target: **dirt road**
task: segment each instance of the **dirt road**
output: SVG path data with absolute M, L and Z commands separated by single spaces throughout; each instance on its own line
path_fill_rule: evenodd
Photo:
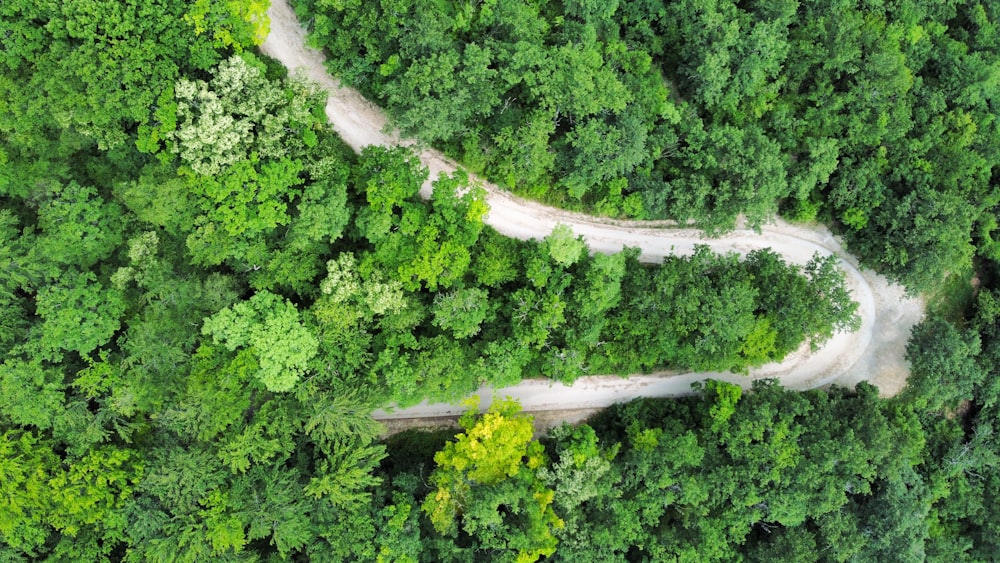
M 559 223 L 570 225 L 575 233 L 583 236 L 594 252 L 617 253 L 625 246 L 641 248 L 643 261 L 657 262 L 669 254 L 691 254 L 695 244 L 706 244 L 717 252 L 735 251 L 742 254 L 769 246 L 791 263 L 804 264 L 815 254 L 839 256 L 855 301 L 859 302 L 862 328 L 854 333 L 837 335 L 815 354 L 804 348 L 780 363 L 768 365 L 752 372 L 750 377 L 711 373 L 655 374 L 622 378 L 618 376 L 585 377 L 569 388 L 546 380 L 527 380 L 516 386 L 497 390 L 497 394 L 519 398 L 526 411 L 595 408 L 641 396 L 676 396 L 690 392 L 690 383 L 711 377 L 748 385 L 753 378 L 779 378 L 786 387 L 794 389 L 814 388 L 832 383 L 849 386 L 866 379 L 879 387 L 884 395 L 893 395 L 903 387 L 908 372 L 904 357 L 905 345 L 911 328 L 923 316 L 923 304 L 917 299 L 905 298 L 902 289 L 869 270 L 860 270 L 856 261 L 824 226 L 796 226 L 777 220 L 759 233 L 741 227 L 719 238 L 706 239 L 696 229 L 680 228 L 664 221 L 617 221 L 568 212 L 521 199 L 477 178 L 486 189 L 490 212 L 485 222 L 505 235 L 522 239 L 543 238 Z M 271 30 L 261 49 L 293 71 L 302 73 L 329 92 L 326 113 L 336 132 L 356 151 L 367 145 L 417 145 L 386 128 L 386 118 L 380 109 L 353 90 L 342 86 L 324 70 L 322 54 L 305 46 L 305 32 L 285 0 L 273 0 L 270 8 Z M 461 408 L 446 404 L 422 405 L 394 412 L 376 411 L 376 419 L 447 416 L 459 412 Z M 418 155 L 433 177 L 456 170 L 457 165 L 435 150 L 424 149 Z M 484 387 L 481 406 L 485 409 L 494 390 Z M 421 191 L 426 197 L 430 192 L 430 180 Z

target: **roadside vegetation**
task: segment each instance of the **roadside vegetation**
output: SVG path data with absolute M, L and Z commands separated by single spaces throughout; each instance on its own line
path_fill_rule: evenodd
M 503 386 L 537 374 L 566 382 L 588 373 L 624 373 L 665 368 L 744 371 L 858 326 L 856 311 L 832 258 L 792 267 L 770 251 L 719 256 L 705 249 L 652 266 L 638 263 L 635 251 L 591 256 L 584 242 L 563 226 L 539 241 L 510 240 L 483 226 L 485 204 L 463 174 L 438 179 L 429 202 L 417 195 L 427 173 L 405 149 L 369 148 L 356 156 L 331 132 L 318 91 L 254 49 L 267 30 L 266 4 L 255 0 L 81 0 L 56 3 L 12 0 L 0 5 L 0 474 L 0 559 L 7 561 L 408 561 L 668 558 L 753 558 L 774 540 L 795 553 L 843 537 L 827 558 L 839 561 L 887 553 L 988 554 L 996 543 L 989 502 L 995 492 L 996 449 L 988 417 L 995 405 L 997 305 L 987 276 L 963 327 L 932 319 L 914 333 L 912 386 L 901 398 L 883 402 L 873 388 L 792 394 L 766 382 L 744 397 L 735 387 L 710 383 L 697 398 L 625 406 L 577 429 L 563 428 L 539 443 L 515 404 L 463 418 L 465 432 L 452 440 L 411 434 L 384 441 L 370 414 L 378 406 L 460 398 L 484 382 Z M 649 197 L 618 177 L 618 194 L 581 193 L 609 213 L 659 214 Z M 664 91 L 653 62 L 619 47 L 621 62 L 664 108 L 679 101 Z M 587 13 L 614 21 L 625 13 L 568 3 L 563 23 L 588 39 Z M 771 194 L 760 208 L 699 206 L 722 229 L 740 212 L 761 220 L 777 201 Z M 576 92 L 562 93 L 571 104 L 605 104 Z M 485 2 L 474 10 L 509 10 L 518 3 Z M 576 46 L 582 68 L 604 63 Z M 569 170 L 552 167 L 537 174 L 538 183 Z M 465 137 L 446 141 L 475 154 Z M 398 73 L 388 56 L 378 74 Z M 488 174 L 504 165 L 482 160 Z M 614 84 L 597 81 L 593 96 Z M 580 169 L 580 179 L 604 174 Z
M 1000 148 L 996 103 L 1000 36 L 998 3 L 984 0 L 923 0 L 858 2 L 851 0 L 755 1 L 675 0 L 436 2 L 422 0 L 293 0 L 315 43 L 328 52 L 330 72 L 379 102 L 403 131 L 437 145 L 487 177 L 527 196 L 607 215 L 692 220 L 711 232 L 731 228 L 739 214 L 758 225 L 780 211 L 794 220 L 821 219 L 839 231 L 862 263 L 919 292 L 934 288 L 946 273 L 968 269 L 975 254 L 997 260 L 997 215 L 1000 198 L 993 187 Z
M 458 436 L 407 431 L 388 440 L 388 455 L 377 472 L 382 484 L 373 489 L 373 510 L 351 529 L 368 529 L 365 541 L 342 544 L 341 558 L 456 562 L 469 555 L 488 561 L 535 561 L 597 562 L 614 561 L 780 561 L 789 563 L 863 561 L 993 561 L 1000 547 L 995 501 L 1000 493 L 1000 459 L 996 432 L 997 341 L 991 337 L 982 351 L 965 347 L 934 364 L 926 351 L 913 349 L 914 377 L 920 380 L 935 372 L 933 384 L 913 387 L 896 399 L 878 399 L 877 390 L 864 382 L 852 391 L 840 388 L 794 392 L 764 380 L 744 394 L 738 386 L 709 380 L 694 397 L 665 400 L 640 400 L 608 409 L 585 424 L 556 428 L 538 442 L 517 429 L 529 423 L 510 405 L 495 408 L 476 421 L 468 414 Z M 485 438 L 494 429 L 508 439 Z M 994 310 L 989 331 L 995 335 L 997 318 Z

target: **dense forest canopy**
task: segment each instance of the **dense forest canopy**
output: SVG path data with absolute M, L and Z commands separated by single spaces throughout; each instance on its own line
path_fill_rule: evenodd
M 983 0 L 908 0 L 903 2 L 806 0 L 551 1 L 294 0 L 315 44 L 328 51 L 330 72 L 382 103 L 402 131 L 437 144 L 474 169 L 520 193 L 609 215 L 694 220 L 710 231 L 730 228 L 740 213 L 758 225 L 779 211 L 800 221 L 820 217 L 838 228 L 861 261 L 918 291 L 930 289 L 943 274 L 967 268 L 974 254 L 997 260 L 997 164 L 1000 160 L 1000 3 Z
M 908 388 L 896 399 L 878 399 L 877 390 L 864 382 L 852 391 L 839 388 L 792 393 L 769 381 L 758 381 L 748 393 L 731 384 L 707 380 L 694 397 L 666 400 L 641 400 L 607 409 L 584 425 L 558 427 L 536 442 L 521 429 L 529 417 L 503 401 L 477 419 L 472 410 L 461 420 L 462 432 L 407 432 L 390 438 L 373 503 L 376 523 L 363 545 L 339 552 L 346 558 L 374 559 L 379 556 L 409 561 L 461 561 L 471 550 L 478 559 L 497 561 L 545 560 L 581 562 L 628 561 L 874 562 L 993 561 L 1000 550 L 1000 523 L 995 507 L 1000 495 L 1000 444 L 996 432 L 1000 391 L 1000 311 L 995 268 L 991 270 L 994 289 L 982 289 L 962 318 L 950 322 L 933 315 L 916 329 L 908 353 L 913 371 Z
M 911 348 L 912 384 L 899 399 L 881 401 L 872 387 L 794 394 L 766 382 L 744 396 L 737 387 L 710 382 L 692 399 L 625 405 L 584 426 L 560 429 L 538 442 L 516 404 L 502 403 L 481 417 L 469 412 L 458 437 L 410 434 L 386 441 L 371 414 L 375 407 L 461 397 L 484 382 L 502 386 L 538 374 L 569 383 L 584 374 L 675 368 L 744 371 L 857 326 L 856 310 L 833 259 L 818 257 L 800 268 L 765 250 L 741 258 L 707 251 L 640 265 L 635 251 L 595 256 L 566 226 L 535 242 L 507 239 L 482 224 L 486 204 L 463 172 L 437 179 L 428 202 L 417 195 L 428 173 L 409 150 L 370 147 L 356 156 L 331 132 L 316 88 L 254 50 L 267 29 L 266 4 L 257 0 L 56 1 L 10 0 L 0 4 L 0 559 L 7 561 L 364 561 L 764 559 L 883 560 L 888 557 L 988 560 L 1000 542 L 991 507 L 999 482 L 994 434 L 999 308 L 990 275 L 969 310 L 918 327 Z M 400 101 L 437 96 L 459 74 L 401 52 L 337 73 L 372 89 L 406 125 L 500 127 L 476 138 L 450 128 L 427 134 L 509 185 L 595 205 L 604 213 L 655 214 L 659 185 L 675 181 L 709 185 L 747 186 L 746 179 L 788 183 L 787 163 L 819 159 L 806 167 L 815 187 L 782 195 L 776 183 L 736 195 L 676 189 L 695 199 L 659 202 L 722 228 L 739 212 L 762 221 L 784 197 L 795 210 L 817 204 L 839 222 L 841 209 L 828 194 L 860 132 L 833 120 L 805 153 L 784 147 L 809 135 L 773 132 L 783 93 L 775 60 L 742 87 L 761 101 L 729 93 L 728 83 L 700 87 L 664 54 L 682 14 L 729 26 L 736 45 L 747 13 L 792 25 L 793 8 L 712 4 L 714 12 L 623 2 L 523 6 L 514 2 L 381 7 L 333 2 L 322 7 L 375 25 L 411 26 L 440 43 L 426 55 L 448 62 L 463 45 L 461 84 L 479 84 L 479 93 L 452 92 L 419 114 L 400 111 Z M 950 4 L 911 15 L 930 37 L 979 70 L 950 78 L 950 91 L 965 88 L 989 65 L 987 41 L 954 30 L 985 29 L 996 19 L 987 5 Z M 946 206 L 989 237 L 988 198 L 971 204 L 984 187 L 955 176 L 962 193 L 936 182 L 932 169 L 910 207 Z M 979 98 L 946 102 L 966 129 L 946 146 L 984 159 L 972 176 L 990 168 L 989 84 L 979 85 Z M 519 65 L 518 94 L 491 103 L 501 47 L 470 40 L 482 36 L 517 46 L 503 65 Z M 937 244 L 968 244 L 958 231 L 916 233 L 902 221 L 894 233 L 939 257 Z M 370 78 L 424 74 L 425 90 Z M 729 116 L 715 121 L 695 103 L 697 89 Z M 896 12 L 869 16 L 879 42 Z M 878 166 L 868 172 L 891 189 L 897 184 Z M 398 32 L 374 47 L 400 49 Z M 794 124 L 799 106 L 789 101 L 783 119 Z M 878 230 L 862 224 L 857 243 Z M 927 162 L 958 164 L 952 153 Z M 761 28 L 757 41 L 782 36 Z

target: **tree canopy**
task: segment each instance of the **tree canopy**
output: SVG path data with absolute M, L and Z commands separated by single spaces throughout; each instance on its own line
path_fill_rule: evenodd
M 999 16 L 995 3 L 981 0 L 875 2 L 701 0 L 577 2 L 522 0 L 478 3 L 370 0 L 335 2 L 293 0 L 303 20 L 309 22 L 312 40 L 327 52 L 330 71 L 383 105 L 394 123 L 406 133 L 434 143 L 475 170 L 515 191 L 560 205 L 616 216 L 693 220 L 709 232 L 730 229 L 739 215 L 759 226 L 779 212 L 794 220 L 821 219 L 840 231 L 862 262 L 919 291 L 930 289 L 947 273 L 969 266 L 972 256 L 994 254 L 998 194 L 994 185 L 1000 154 L 995 106 L 1000 87 Z
M 636 250 L 596 255 L 565 225 L 539 240 L 514 241 L 483 225 L 487 204 L 464 172 L 434 179 L 430 200 L 418 197 L 428 173 L 409 148 L 348 150 L 328 126 L 318 90 L 253 49 L 267 30 L 264 3 L 254 0 L 11 2 L 0 4 L 0 487 L 0 561 L 459 561 L 760 560 L 779 553 L 788 560 L 990 560 L 996 552 L 998 346 L 996 273 L 988 265 L 993 147 L 991 108 L 995 10 L 986 2 L 876 6 L 863 14 L 852 4 L 610 1 L 435 3 L 323 2 L 310 21 L 333 55 L 334 71 L 389 104 L 396 121 L 523 192 L 616 215 L 654 215 L 670 209 L 721 230 L 739 213 L 758 223 L 779 207 L 831 217 L 869 258 L 900 278 L 928 281 L 976 253 L 985 264 L 980 292 L 958 317 L 932 316 L 916 330 L 909 350 L 912 384 L 898 399 L 882 400 L 871 386 L 794 394 L 765 381 L 747 391 L 714 381 L 675 401 L 642 401 L 613 408 L 588 423 L 537 436 L 530 417 L 509 401 L 461 417 L 462 431 L 386 437 L 372 410 L 463 397 L 484 383 L 499 387 L 535 375 L 569 383 L 583 375 L 677 369 L 742 372 L 857 327 L 857 312 L 835 259 L 818 256 L 800 268 L 765 250 L 743 257 L 706 250 L 643 265 Z

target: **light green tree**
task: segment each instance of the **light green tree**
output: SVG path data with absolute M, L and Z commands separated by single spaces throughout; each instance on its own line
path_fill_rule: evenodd
M 226 308 L 205 320 L 202 329 L 202 334 L 212 336 L 214 342 L 222 344 L 231 351 L 248 347 L 259 364 L 258 378 L 268 390 L 278 392 L 289 391 L 305 371 L 307 364 L 318 352 L 318 340 L 302 323 L 297 309 L 292 303 L 270 292 L 264 291 L 256 294 L 249 300 Z
M 340 254 L 335 260 L 327 261 L 327 277 L 320 283 L 320 291 L 334 303 L 344 303 L 355 306 L 364 316 L 369 317 L 399 312 L 408 305 L 401 283 L 395 280 L 387 280 L 380 270 L 372 269 L 366 279 L 362 280 L 354 254 L 348 252 Z
M 571 226 L 560 223 L 555 226 L 550 234 L 544 239 L 544 243 L 549 255 L 555 262 L 564 267 L 568 267 L 576 263 L 584 254 L 587 248 L 586 244 L 581 237 L 574 237 Z
M 211 30 L 215 46 L 225 48 L 230 47 L 240 53 L 244 47 L 261 44 L 268 34 L 270 23 L 267 13 L 269 2 L 260 0 L 227 0 L 223 2 L 213 2 L 209 0 L 196 0 L 188 12 L 184 14 L 184 21 L 191 25 L 198 36 Z
M 174 86 L 177 114 L 165 120 L 162 134 L 170 151 L 180 156 L 182 161 L 199 175 L 210 176 L 242 160 L 280 158 L 298 149 L 316 144 L 316 134 L 311 128 L 318 120 L 311 114 L 317 99 L 315 88 L 301 80 L 290 80 L 284 83 L 269 80 L 264 74 L 264 66 L 251 55 L 231 56 L 217 66 L 211 81 L 179 79 Z M 167 126 L 174 123 L 177 127 L 170 131 Z
M 75 181 L 64 185 L 55 185 L 38 209 L 38 224 L 43 234 L 37 239 L 37 261 L 49 260 L 82 268 L 86 268 L 110 256 L 121 243 L 123 219 L 122 210 L 117 204 L 104 201 L 94 187 L 78 185 Z

